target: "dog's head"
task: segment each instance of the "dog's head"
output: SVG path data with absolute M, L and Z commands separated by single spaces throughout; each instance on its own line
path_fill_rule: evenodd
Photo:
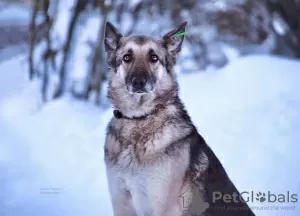
M 171 94 L 175 92 L 177 93 L 177 86 L 172 69 L 175 64 L 179 52 L 180 52 L 184 36 L 174 37 L 176 34 L 184 32 L 187 23 L 186 22 L 182 24 L 177 28 L 169 32 L 162 37 L 157 39 L 147 36 L 132 36 L 126 37 L 121 34 L 111 23 L 107 22 L 106 25 L 104 45 L 107 56 L 107 62 L 113 73 L 111 76 L 109 84 L 109 96 L 113 101 L 114 105 L 120 107 L 120 103 L 127 103 L 128 106 L 138 102 L 140 106 L 147 104 L 150 101 L 161 100 L 163 96 L 172 96 Z

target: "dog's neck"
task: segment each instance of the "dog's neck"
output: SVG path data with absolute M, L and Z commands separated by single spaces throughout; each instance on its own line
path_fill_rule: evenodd
M 155 96 L 150 94 L 148 95 L 133 95 L 130 97 L 110 97 L 110 98 L 115 109 L 114 114 L 116 118 L 137 119 L 143 119 L 148 116 L 154 114 L 158 111 L 166 108 L 171 105 L 178 99 L 177 92 L 172 92 L 172 94 L 168 95 L 164 95 L 160 97 Z
M 118 119 L 122 119 L 123 117 L 123 119 L 134 120 L 141 120 L 145 119 L 149 116 L 157 114 L 160 110 L 164 109 L 164 106 L 161 104 L 157 104 L 153 111 L 149 113 L 147 113 L 141 116 L 135 116 L 129 117 L 125 115 L 120 111 L 116 109 L 113 112 L 114 116 Z

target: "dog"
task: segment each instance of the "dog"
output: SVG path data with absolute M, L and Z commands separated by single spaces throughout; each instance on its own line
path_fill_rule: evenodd
M 104 149 L 106 170 L 108 185 L 114 216 L 174 216 L 191 215 L 214 216 L 250 216 L 254 215 L 229 178 L 221 163 L 199 133 L 194 125 L 178 95 L 178 85 L 173 70 L 185 36 L 175 37 L 176 34 L 184 32 L 187 24 L 186 22 L 166 34 L 161 38 L 140 35 L 124 37 L 111 23 L 107 22 L 105 30 L 104 45 L 110 71 L 108 85 L 108 96 L 114 108 L 113 117 L 108 125 Z M 230 202 L 220 196 L 232 196 L 234 195 L 240 198 Z

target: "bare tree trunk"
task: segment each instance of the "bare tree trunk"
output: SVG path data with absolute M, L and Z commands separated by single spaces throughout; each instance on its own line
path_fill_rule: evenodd
M 139 19 L 140 14 L 143 7 L 144 5 L 145 7 L 145 3 L 144 1 L 140 1 L 131 12 L 133 16 L 133 21 L 131 26 L 128 32 L 128 34 L 132 34 L 137 23 Z
M 52 19 L 49 13 L 50 1 L 51 0 L 44 0 L 43 8 L 43 12 L 45 16 L 46 34 L 46 39 L 47 47 L 44 53 L 43 58 L 44 68 L 43 72 L 42 85 L 42 98 L 45 103 L 47 100 L 47 94 L 49 79 L 49 61 L 51 61 L 54 65 L 55 60 L 56 52 L 52 50 L 51 31 L 51 29 L 53 25 L 53 17 Z
M 284 36 L 276 34 L 279 38 L 279 40 L 283 40 L 285 41 L 285 45 L 287 46 L 293 51 L 296 58 L 300 58 L 300 20 L 299 16 L 300 12 L 300 3 L 296 0 L 266 0 L 267 5 L 270 11 L 270 12 L 279 14 L 289 27 L 289 30 Z M 276 30 L 275 33 L 277 33 Z
M 30 48 L 29 53 L 29 79 L 32 80 L 35 74 L 34 67 L 34 61 L 33 57 L 35 44 L 36 40 L 36 30 L 37 32 L 36 25 L 36 19 L 38 10 L 38 6 L 39 6 L 38 0 L 35 0 L 34 4 L 33 11 L 29 28 L 30 35 L 29 48 Z
M 76 24 L 81 13 L 85 8 L 88 2 L 89 1 L 81 0 L 77 0 L 76 7 L 75 5 L 73 16 L 72 16 L 68 31 L 67 38 L 63 51 L 63 58 L 60 70 L 59 71 L 59 83 L 57 88 L 54 94 L 54 99 L 59 97 L 63 95 L 66 81 L 66 67 L 71 53 L 70 52 L 70 47 L 72 40 Z
M 105 0 L 100 0 L 103 1 L 102 7 L 103 15 L 103 17 L 101 26 L 99 29 L 97 45 L 96 49 L 92 58 L 92 64 L 89 73 L 90 75 L 88 76 L 87 85 L 86 89 L 84 93 L 84 98 L 88 100 L 89 94 L 92 90 L 95 90 L 96 94 L 96 99 L 95 103 L 100 105 L 100 97 L 102 86 L 103 81 L 105 77 L 105 73 L 102 69 L 103 67 L 100 69 L 99 65 L 102 65 L 106 63 L 102 60 L 104 60 L 103 51 L 103 44 L 104 36 L 105 24 L 107 20 L 107 16 L 112 7 L 112 5 L 107 6 L 104 3 Z

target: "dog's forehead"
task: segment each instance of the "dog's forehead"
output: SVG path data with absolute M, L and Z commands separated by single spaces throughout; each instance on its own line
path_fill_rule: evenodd
M 145 52 L 149 51 L 150 49 L 155 51 L 156 50 L 160 50 L 162 49 L 162 45 L 161 41 L 156 39 L 152 37 L 146 36 L 133 36 L 124 38 L 123 39 L 121 42 L 122 46 L 122 50 L 125 51 L 131 50 L 134 52 L 144 51 Z

